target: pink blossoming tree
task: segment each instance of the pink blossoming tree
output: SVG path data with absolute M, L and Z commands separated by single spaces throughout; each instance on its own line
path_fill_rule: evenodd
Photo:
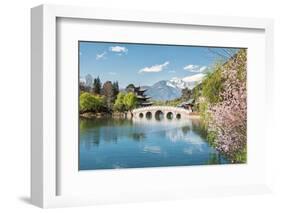
M 218 101 L 214 103 L 209 103 L 206 111 L 209 116 L 208 122 L 207 124 L 209 133 L 215 133 L 213 143 L 217 150 L 218 150 L 229 158 L 233 162 L 241 163 L 246 162 L 247 132 L 247 90 L 246 79 L 247 59 L 246 50 L 241 50 L 227 62 L 220 67 L 221 87 L 218 96 Z

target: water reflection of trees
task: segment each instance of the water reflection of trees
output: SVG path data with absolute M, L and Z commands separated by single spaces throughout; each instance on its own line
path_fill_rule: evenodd
M 221 156 L 220 154 L 216 152 L 217 153 L 211 153 L 209 154 L 209 158 L 207 162 L 207 164 L 211 165 L 216 164 L 221 164 L 222 158 L 221 160 Z
M 190 133 L 191 127 L 189 126 L 183 126 L 181 129 L 182 133 L 186 135 L 189 131 Z
M 80 143 L 84 144 L 88 150 L 93 146 L 98 146 L 102 140 L 106 143 L 117 143 L 121 141 L 120 138 L 125 137 L 129 138 L 136 142 L 140 142 L 144 140 L 146 136 L 145 132 L 139 130 L 134 127 L 132 121 L 127 119 L 108 119 L 104 118 L 100 119 L 80 119 Z
M 143 141 L 146 137 L 146 134 L 143 132 L 139 133 L 135 133 L 129 134 L 129 138 L 132 138 L 134 141 L 139 142 Z
M 206 131 L 199 120 L 190 120 L 187 122 L 166 122 L 158 122 L 153 124 L 149 123 L 135 123 L 131 120 L 121 119 L 100 119 L 90 120 L 80 119 L 80 142 L 85 148 L 89 150 L 100 145 L 101 142 L 115 144 L 119 143 L 134 142 L 140 143 L 146 141 L 152 134 L 156 134 L 160 138 L 167 138 L 169 141 L 174 143 L 179 142 L 181 143 L 180 147 L 182 147 L 182 152 L 190 157 L 199 154 L 201 157 L 203 152 L 204 154 L 205 164 L 220 164 L 225 162 L 224 158 L 215 150 L 210 147 L 207 143 L 206 136 L 207 136 Z M 144 151 L 147 152 L 154 153 L 159 152 L 157 148 L 150 149 L 146 147 Z
M 110 127 L 111 126 L 117 127 L 115 126 L 129 125 L 133 125 L 132 120 L 126 119 L 113 119 L 101 118 L 98 118 L 94 119 L 80 119 L 80 130 L 81 132 L 86 131 L 89 129 L 102 127 L 106 126 Z
M 204 127 L 199 119 L 193 119 L 192 122 L 192 130 L 202 137 L 202 138 L 206 139 L 207 137 L 207 131 Z
M 92 146 L 98 146 L 102 140 L 106 143 L 115 143 L 122 142 L 122 138 L 128 138 L 135 142 L 141 142 L 146 140 L 148 134 L 152 134 L 154 130 L 160 137 L 167 137 L 172 141 L 180 141 L 192 131 L 193 132 L 200 137 L 200 141 L 205 141 L 206 135 L 204 128 L 202 128 L 200 122 L 197 120 L 192 120 L 186 123 L 181 123 L 179 122 L 174 124 L 170 123 L 166 126 L 159 126 L 159 123 L 154 126 L 148 126 L 148 123 L 141 124 L 137 123 L 134 124 L 132 120 L 124 119 L 116 119 L 103 118 L 99 119 L 80 119 L 80 143 L 85 143 L 88 149 Z
M 206 140 L 207 134 L 206 130 L 202 127 L 202 125 L 198 119 L 190 120 L 190 122 L 188 123 L 183 123 L 183 125 L 179 126 L 179 128 L 168 129 L 168 130 L 163 133 L 173 142 L 182 141 L 191 142 L 191 144 L 193 140 L 191 136 L 196 137 L 199 142 L 207 142 Z

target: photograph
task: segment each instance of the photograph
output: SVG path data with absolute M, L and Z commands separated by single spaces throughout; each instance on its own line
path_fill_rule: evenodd
M 79 171 L 90 170 L 142 168 L 181 166 L 243 164 L 247 163 L 247 48 L 233 47 L 204 46 L 169 44 L 131 43 L 121 43 L 106 41 L 80 41 L 78 43 L 78 61 L 79 91 L 78 95 L 79 111 L 77 112 L 79 117 L 78 164 Z

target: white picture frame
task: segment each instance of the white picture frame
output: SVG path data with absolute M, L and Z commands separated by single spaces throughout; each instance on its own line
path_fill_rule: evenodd
M 201 187 L 199 182 L 193 182 L 194 187 L 187 186 L 182 188 L 178 188 L 172 184 L 166 189 L 164 183 L 160 183 L 158 187 L 163 186 L 163 190 L 154 189 L 153 193 L 149 191 L 138 192 L 137 185 L 135 189 L 130 185 L 130 191 L 115 191 L 108 195 L 109 191 L 98 198 L 97 196 L 87 194 L 82 191 L 79 195 L 73 194 L 58 194 L 58 188 L 62 180 L 59 175 L 62 168 L 58 165 L 59 155 L 57 142 L 58 138 L 57 126 L 58 108 L 57 92 L 60 82 L 57 78 L 57 51 L 58 47 L 57 38 L 58 20 L 61 18 L 68 19 L 113 21 L 139 23 L 149 23 L 168 27 L 179 26 L 195 26 L 215 29 L 216 28 L 230 30 L 256 30 L 264 33 L 262 38 L 264 54 L 262 61 L 261 76 L 265 74 L 266 78 L 258 81 L 264 81 L 265 86 L 260 89 L 264 96 L 262 107 L 272 109 L 273 101 L 270 92 L 273 87 L 272 83 L 273 73 L 273 21 L 269 19 L 206 16 L 198 15 L 156 13 L 141 11 L 128 11 L 65 6 L 43 5 L 31 9 L 31 54 L 32 60 L 31 65 L 31 78 L 32 82 L 31 95 L 32 99 L 31 107 L 31 197 L 32 203 L 43 208 L 52 207 L 83 205 L 120 202 L 151 200 L 160 200 L 213 195 L 247 194 L 269 192 L 271 176 L 270 169 L 270 129 L 268 124 L 271 116 L 265 119 L 266 129 L 265 133 L 258 133 L 264 136 L 262 143 L 267 151 L 263 156 L 255 156 L 265 163 L 261 169 L 257 169 L 254 175 L 263 173 L 264 176 L 251 184 L 247 181 L 241 180 L 234 184 L 226 183 Z M 151 169 L 144 171 L 160 177 L 170 172 L 180 174 L 186 168 L 164 168 L 162 169 Z M 109 178 L 107 173 L 99 172 L 98 179 Z M 140 170 L 131 170 L 130 175 L 140 176 Z M 241 174 L 247 171 L 247 167 L 238 169 Z M 206 172 L 199 171 L 193 178 L 198 177 Z M 210 169 L 206 168 L 202 169 L 211 172 L 218 168 Z M 179 178 L 179 183 L 184 184 L 183 180 Z M 225 168 L 220 172 L 227 172 Z M 124 169 L 123 174 L 129 171 Z M 250 125 L 255 121 L 251 120 Z M 75 180 L 70 179 L 70 183 Z

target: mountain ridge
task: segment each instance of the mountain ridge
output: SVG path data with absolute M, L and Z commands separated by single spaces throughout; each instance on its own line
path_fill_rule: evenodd
M 152 101 L 153 100 L 162 100 L 160 101 L 167 100 L 172 100 L 181 97 L 182 89 L 189 88 L 187 89 L 192 89 L 197 85 L 202 82 L 202 81 L 206 74 L 200 73 L 190 76 L 189 76 L 182 78 L 175 77 L 169 80 L 161 80 L 157 82 L 151 86 L 144 86 L 142 87 L 148 90 L 145 93 L 146 95 L 151 96 Z

